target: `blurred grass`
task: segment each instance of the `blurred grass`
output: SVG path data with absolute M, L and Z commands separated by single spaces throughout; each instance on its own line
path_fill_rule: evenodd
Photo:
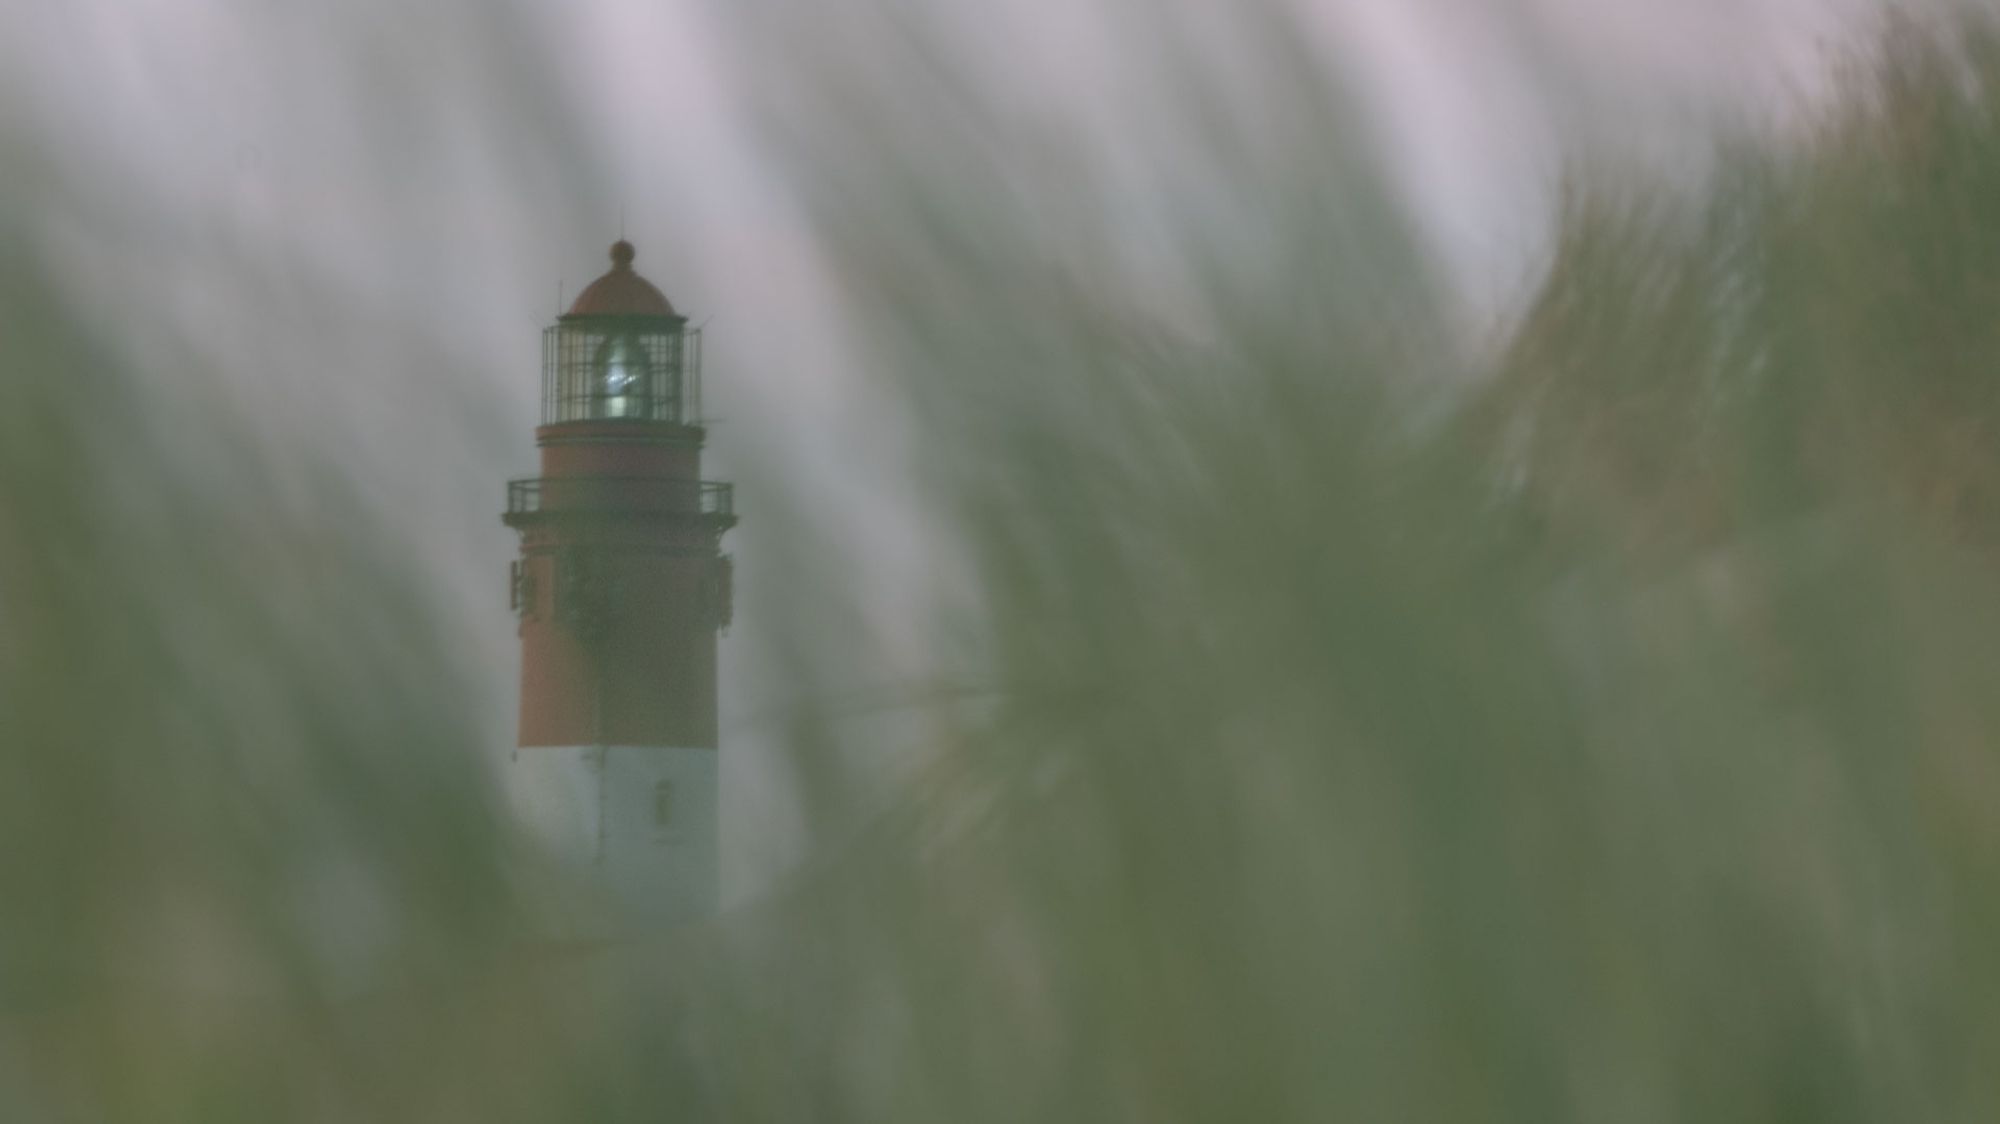
M 26 1120 L 1990 1120 L 1996 1112 L 1997 783 L 1993 327 L 2000 262 L 2000 48 L 1981 24 L 1936 39 L 1902 27 L 1849 72 L 1850 98 L 1790 151 L 1734 139 L 1698 198 L 1669 197 L 1599 169 L 1572 182 L 1545 278 L 1501 347 L 1459 346 L 1451 306 L 1337 81 L 1283 21 L 1241 20 L 1217 65 L 1195 27 L 1158 19 L 1133 32 L 1158 135 L 1127 138 L 1152 193 L 1136 196 L 1076 136 L 1010 113 L 953 61 L 954 34 L 892 9 L 842 12 L 842 39 L 752 7 L 742 42 L 792 67 L 760 106 L 888 391 L 909 403 L 940 556 L 967 568 L 935 628 L 979 702 L 932 713 L 923 769 L 887 815 L 843 784 L 829 721 L 803 713 L 792 727 L 801 793 L 823 845 L 797 878 L 707 929 L 656 942 L 554 947 L 536 936 L 565 896 L 529 878 L 488 798 L 471 676 L 391 533 L 332 465 L 306 464 L 307 495 L 281 494 L 229 411 L 160 403 L 20 233 L 30 213 L 0 214 L 0 983 L 0 1118 Z M 851 642 L 832 613 L 781 620 L 773 644 L 805 695 Z M 233 486 L 178 471 L 177 443 L 201 443 Z M 779 540 L 809 558 L 816 544 L 796 522 Z M 195 429 L 148 424 L 167 405 Z

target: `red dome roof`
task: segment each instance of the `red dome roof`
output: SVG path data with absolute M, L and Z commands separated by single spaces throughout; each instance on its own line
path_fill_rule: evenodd
M 661 291 L 631 268 L 631 264 L 637 252 L 629 242 L 620 240 L 611 247 L 612 269 L 582 290 L 568 311 L 567 316 L 642 316 L 682 319 Z

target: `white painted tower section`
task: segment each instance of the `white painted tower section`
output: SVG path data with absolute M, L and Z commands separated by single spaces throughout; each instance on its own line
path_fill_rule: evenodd
M 719 784 L 717 750 L 703 748 L 582 746 L 578 747 L 523 747 L 515 752 L 507 770 L 507 785 L 513 804 L 534 835 L 562 861 L 620 904 L 630 918 L 651 925 L 675 925 L 712 916 L 718 901 Z

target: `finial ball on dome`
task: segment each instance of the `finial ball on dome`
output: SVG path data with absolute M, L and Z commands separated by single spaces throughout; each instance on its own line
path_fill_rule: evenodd
M 586 286 L 564 316 L 604 316 L 682 319 L 660 291 L 631 267 L 637 253 L 631 243 L 621 239 L 610 248 L 613 268 Z

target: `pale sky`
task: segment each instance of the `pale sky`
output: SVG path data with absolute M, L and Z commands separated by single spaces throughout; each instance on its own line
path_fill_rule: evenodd
M 161 392 L 224 396 L 266 433 L 276 462 L 303 448 L 338 457 L 410 535 L 412 559 L 466 623 L 467 641 L 491 673 L 495 742 L 509 739 L 515 652 L 502 579 L 515 544 L 498 520 L 504 479 L 533 473 L 540 328 L 554 315 L 559 282 L 572 294 L 605 268 L 605 247 L 623 230 L 639 247 L 638 267 L 707 330 L 712 476 L 746 476 L 750 451 L 790 450 L 798 499 L 854 518 L 867 607 L 882 610 L 895 660 L 922 661 L 913 635 L 896 636 L 897 606 L 929 568 L 898 505 L 909 492 L 875 387 L 856 377 L 819 255 L 746 111 L 741 26 L 723 0 L 438 0 L 320 5 L 268 0 L 9 0 L 0 11 L 0 139 L 22 137 L 54 162 L 64 189 L 41 207 L 40 246 L 83 299 L 120 310 L 134 356 L 192 347 L 215 382 Z M 1313 0 L 1304 10 L 1385 139 L 1388 172 L 1473 308 L 1498 302 L 1529 273 L 1547 231 L 1549 189 L 1564 152 L 1582 142 L 1624 148 L 1667 169 L 1692 157 L 1701 119 L 1722 112 L 1773 122 L 1823 89 L 1829 46 L 1871 5 L 1858 0 Z M 1077 0 L 992 0 L 957 14 L 994 49 L 982 59 L 990 82 L 1018 81 L 1022 104 L 1072 115 L 1078 130 L 1116 130 L 1122 110 L 1105 92 L 1122 37 Z M 783 862 L 783 842 L 765 845 L 755 749 L 725 756 L 726 877 L 737 894 Z M 749 580 L 731 641 L 725 718 L 752 747 L 763 708 L 754 648 L 758 588 Z M 730 545 L 755 575 L 759 497 L 753 485 L 738 498 L 745 520 Z

